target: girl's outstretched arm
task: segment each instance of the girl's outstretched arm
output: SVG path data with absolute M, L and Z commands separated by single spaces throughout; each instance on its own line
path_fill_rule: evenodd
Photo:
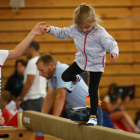
M 60 39 L 66 39 L 64 40 L 71 38 L 73 38 L 74 34 L 76 30 L 75 26 L 73 25 L 68 28 L 68 27 L 61 28 L 53 26 L 52 26 L 47 25 L 42 27 L 46 27 L 44 28 L 46 29 L 42 28 L 42 31 L 50 34 Z
M 117 44 L 117 43 L 112 36 L 107 33 L 105 29 L 101 30 L 101 31 L 99 35 L 99 41 L 104 49 L 109 52 L 110 52 L 111 58 L 111 63 L 114 63 L 118 58 L 119 52 L 119 48 Z
M 36 36 L 45 34 L 45 31 L 43 31 L 41 25 L 45 24 L 45 22 L 41 22 L 37 24 L 31 31 L 25 39 L 16 46 L 13 50 L 9 50 L 9 54 L 7 58 L 7 60 L 10 59 L 14 59 L 20 57 L 25 51 L 30 44 Z

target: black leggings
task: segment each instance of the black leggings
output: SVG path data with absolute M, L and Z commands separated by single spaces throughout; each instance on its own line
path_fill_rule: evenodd
M 102 74 L 102 72 L 90 72 L 90 76 L 89 89 L 90 100 L 91 108 L 91 115 L 96 115 L 97 111 L 98 101 L 98 88 L 99 84 Z M 62 79 L 66 82 L 71 81 L 75 81 L 76 79 L 76 75 L 79 74 L 84 71 L 85 70 L 83 70 L 78 66 L 76 62 L 73 63 L 73 64 L 64 71 L 62 75 Z

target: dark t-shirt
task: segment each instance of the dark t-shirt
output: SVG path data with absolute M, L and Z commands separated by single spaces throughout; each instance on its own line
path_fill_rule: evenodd
M 7 90 L 11 92 L 11 95 L 15 95 L 13 96 L 18 97 L 21 93 L 23 86 L 23 75 L 18 75 L 17 73 L 13 73 L 13 74 L 8 80 L 5 87 L 5 90 Z

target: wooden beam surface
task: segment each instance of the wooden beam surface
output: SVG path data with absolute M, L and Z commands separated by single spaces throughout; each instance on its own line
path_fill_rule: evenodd
M 121 131 L 105 127 L 99 126 L 91 126 L 79 125 L 76 123 L 71 121 L 71 120 L 46 114 L 33 111 L 24 111 L 23 114 L 23 125 L 28 128 L 35 130 L 37 130 L 50 135 L 66 140 L 86 140 L 86 139 L 90 140 L 94 139 L 95 140 L 103 140 L 101 139 L 108 140 L 139 140 L 139 134 L 135 134 Z

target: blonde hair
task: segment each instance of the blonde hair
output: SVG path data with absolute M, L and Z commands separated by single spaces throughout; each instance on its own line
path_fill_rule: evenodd
M 74 22 L 76 25 L 80 23 L 87 23 L 91 24 L 94 23 L 94 26 L 98 26 L 96 25 L 101 21 L 100 17 L 96 14 L 95 13 L 94 8 L 89 5 L 84 5 L 86 4 L 82 5 L 82 4 L 76 8 L 74 12 L 74 17 L 73 18 Z

